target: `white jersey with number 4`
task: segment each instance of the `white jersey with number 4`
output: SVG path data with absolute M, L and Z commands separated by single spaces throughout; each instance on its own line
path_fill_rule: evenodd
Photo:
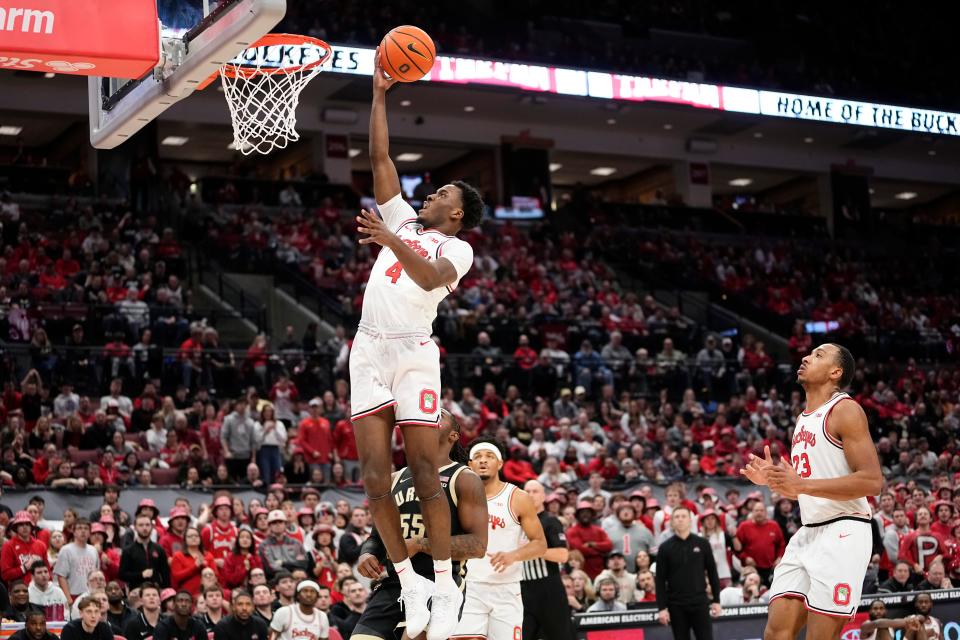
M 846 393 L 838 392 L 824 404 L 809 412 L 803 412 L 798 416 L 791 447 L 791 462 L 800 478 L 829 479 L 844 477 L 853 473 L 848 464 L 843 451 L 843 444 L 828 433 L 828 421 L 834 408 L 843 401 L 855 401 Z M 814 525 L 842 517 L 853 517 L 869 519 L 871 512 L 866 497 L 843 501 L 832 500 L 802 494 L 798 497 L 803 525 Z
M 446 257 L 453 265 L 457 275 L 456 281 L 448 286 L 425 291 L 406 273 L 393 251 L 385 247 L 381 248 L 370 275 L 365 289 L 360 324 L 373 331 L 388 334 L 420 334 L 430 336 L 437 313 L 438 304 L 454 289 L 473 264 L 473 251 L 470 244 L 454 236 L 449 236 L 432 229 L 425 230 L 417 222 L 417 212 L 398 194 L 378 207 L 386 226 L 419 255 L 431 261 Z
M 318 609 L 314 609 L 311 615 L 303 614 L 298 603 L 281 607 L 275 612 L 270 624 L 270 629 L 278 633 L 279 640 L 326 640 L 329 636 L 329 622 L 326 614 Z
M 486 553 L 484 557 L 467 560 L 467 583 L 477 582 L 498 584 L 520 582 L 522 575 L 523 562 L 515 562 L 502 572 L 496 572 L 491 564 L 490 555 L 501 551 L 506 552 L 518 550 L 525 539 L 524 532 L 512 507 L 512 502 L 518 486 L 506 482 L 499 493 L 487 499 L 489 527 Z

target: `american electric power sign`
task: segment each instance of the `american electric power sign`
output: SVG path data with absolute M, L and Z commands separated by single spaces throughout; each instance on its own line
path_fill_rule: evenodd
M 930 110 L 848 100 L 630 75 L 544 66 L 462 57 L 438 56 L 436 64 L 423 81 L 494 86 L 561 95 L 580 96 L 606 100 L 662 102 L 714 110 L 925 133 L 939 135 L 960 135 L 960 114 Z M 329 72 L 370 75 L 373 71 L 373 49 L 335 45 Z

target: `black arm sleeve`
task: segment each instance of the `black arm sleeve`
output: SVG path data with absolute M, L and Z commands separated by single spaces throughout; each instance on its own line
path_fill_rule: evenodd
M 158 566 L 155 572 L 158 584 L 162 587 L 167 587 L 171 585 L 170 570 L 169 562 L 165 552 L 158 544 L 155 550 L 158 555 L 158 559 L 156 563 Z
M 656 589 L 656 602 L 658 610 L 666 609 L 668 605 L 667 588 L 667 575 L 669 571 L 669 545 L 666 543 L 660 547 L 657 558 L 657 564 L 655 577 Z
M 551 517 L 547 519 L 544 527 L 543 527 L 548 548 L 567 548 L 566 538 L 561 523 L 556 519 Z
M 131 546 L 123 549 L 120 556 L 119 578 L 128 584 L 139 585 L 144 579 L 142 575 L 142 569 L 138 570 L 137 565 L 132 556 L 136 552 Z
M 716 563 L 709 543 L 704 540 L 701 544 L 701 548 L 704 553 L 704 557 L 708 580 L 711 588 L 712 602 L 719 603 L 720 583 Z
M 371 535 L 364 541 L 360 547 L 360 551 L 357 557 L 368 553 L 375 557 L 383 565 L 387 559 L 387 555 L 385 547 L 380 537 L 376 528 L 373 528 Z

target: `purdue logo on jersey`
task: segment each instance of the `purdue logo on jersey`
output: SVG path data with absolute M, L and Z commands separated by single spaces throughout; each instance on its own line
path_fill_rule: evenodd
M 437 409 L 437 394 L 433 390 L 425 389 L 420 393 L 420 408 L 422 412 L 429 414 L 435 413 Z

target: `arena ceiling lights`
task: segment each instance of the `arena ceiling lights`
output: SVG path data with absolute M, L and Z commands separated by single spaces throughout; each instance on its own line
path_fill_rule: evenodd
M 960 113 L 956 113 L 822 97 L 621 74 L 462 57 L 438 56 L 433 68 L 423 81 L 457 84 L 470 84 L 505 87 L 540 93 L 587 97 L 606 100 L 673 103 L 697 108 L 868 127 L 892 129 L 938 135 L 960 136 Z M 371 76 L 373 72 L 374 49 L 333 45 L 334 51 L 329 72 Z
M 597 167 L 590 170 L 590 175 L 602 176 L 606 177 L 611 175 L 617 171 L 617 169 L 612 167 Z

